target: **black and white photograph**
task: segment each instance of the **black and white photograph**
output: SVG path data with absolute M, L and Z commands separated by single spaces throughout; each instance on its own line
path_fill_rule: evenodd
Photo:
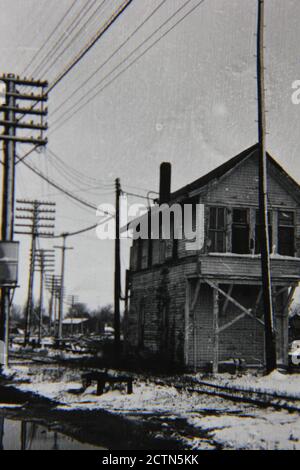
M 215 451 L 300 451 L 300 4 L 299 0 L 0 0 L 0 435 L 0 451 L 95 451 L 97 465 L 120 465 L 131 469 L 140 465 L 198 465 Z

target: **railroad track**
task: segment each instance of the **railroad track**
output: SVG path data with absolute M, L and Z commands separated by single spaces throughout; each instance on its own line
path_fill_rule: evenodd
M 286 410 L 293 413 L 300 413 L 300 398 L 277 393 L 266 392 L 257 390 L 234 387 L 216 384 L 210 382 L 187 379 L 184 383 L 175 383 L 167 379 L 167 380 L 154 381 L 158 385 L 171 386 L 180 391 L 186 391 L 190 393 L 204 394 L 205 395 L 218 397 L 235 402 L 240 402 L 252 404 L 261 407 L 271 407 L 280 410 Z

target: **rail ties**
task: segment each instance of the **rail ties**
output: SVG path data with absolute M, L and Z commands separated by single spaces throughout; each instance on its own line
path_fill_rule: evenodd
M 189 393 L 195 393 L 218 397 L 235 402 L 242 402 L 265 408 L 270 407 L 280 410 L 286 410 L 293 413 L 300 413 L 300 398 L 293 396 L 261 391 L 259 390 L 245 389 L 222 385 L 201 381 L 197 381 L 191 380 L 185 384 L 173 383 L 169 381 L 161 381 L 154 381 L 158 385 L 171 386 L 180 391 L 185 391 Z

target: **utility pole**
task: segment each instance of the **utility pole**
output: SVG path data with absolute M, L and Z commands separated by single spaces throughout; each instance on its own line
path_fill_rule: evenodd
M 267 166 L 266 141 L 266 120 L 265 97 L 264 39 L 264 20 L 265 16 L 264 11 L 265 7 L 264 0 L 258 0 L 258 20 L 257 43 L 257 71 L 258 93 L 258 123 L 259 145 L 259 206 L 260 218 L 261 240 L 261 257 L 262 277 L 263 297 L 265 332 L 265 343 L 266 371 L 268 374 L 277 368 L 276 347 L 276 336 L 274 324 L 274 318 L 272 296 L 271 269 L 270 258 L 269 232 L 268 229 L 269 224 L 268 203 Z
M 33 80 L 21 79 L 12 74 L 0 76 L 0 82 L 4 84 L 5 96 L 5 100 L 0 105 L 0 126 L 4 130 L 0 135 L 0 141 L 4 141 L 3 174 L 3 189 L 2 210 L 1 237 L 2 241 L 13 241 L 14 227 L 15 187 L 16 143 L 27 143 L 39 146 L 46 145 L 47 140 L 43 138 L 42 132 L 47 130 L 47 124 L 44 124 L 43 119 L 47 114 L 47 109 L 41 108 L 41 103 L 44 103 L 48 98 L 45 92 L 48 83 Z M 0 367 L 8 367 L 8 346 L 10 303 L 10 289 L 4 286 L 1 290 L 0 339 Z M 33 131 L 39 131 L 41 135 L 28 137 L 17 135 L 17 130 L 24 130 L 29 129 Z M 18 86 L 31 87 L 29 88 L 41 89 L 40 94 L 28 93 L 19 92 Z M 41 118 L 41 123 L 29 122 L 22 122 L 23 116 L 33 115 Z M 28 108 L 23 108 L 18 105 L 19 101 L 25 101 L 34 102 L 38 109 Z
M 14 209 L 14 196 L 15 190 L 14 186 L 15 174 L 15 141 L 13 140 L 15 136 L 15 128 L 11 127 L 6 127 L 5 133 L 13 139 L 4 142 L 4 158 L 3 181 L 2 219 L 1 241 L 13 241 Z M 1 349 L 0 353 L 1 359 L 1 367 L 8 367 L 9 323 L 10 309 L 10 288 L 1 288 L 1 306 L 0 329 L 0 333 Z M 13 95 L 15 94 L 15 86 L 14 82 L 8 82 L 7 87 L 7 103 L 9 110 L 5 111 L 5 120 L 9 122 L 15 120 L 14 112 L 12 110 L 15 106 L 15 99 Z
M 57 246 L 53 247 L 62 251 L 61 264 L 61 282 L 60 286 L 59 307 L 59 319 L 58 336 L 58 340 L 61 341 L 62 337 L 63 314 L 63 310 L 64 290 L 65 266 L 65 254 L 67 250 L 72 250 L 75 248 L 71 247 L 67 247 L 66 244 L 66 240 L 68 236 L 67 232 L 66 234 L 62 234 L 63 241 L 63 245 L 61 246 Z
M 52 277 L 46 277 L 46 287 L 49 292 L 50 292 L 49 309 L 49 330 L 50 336 L 52 333 L 52 319 L 53 321 L 53 334 L 55 337 L 56 333 L 56 321 L 55 312 L 56 304 L 55 306 L 57 292 L 60 291 L 60 284 L 61 280 L 60 276 L 54 275 L 50 276 Z
M 45 231 L 45 229 L 50 230 L 54 230 L 55 212 L 55 203 L 38 201 L 38 200 L 31 201 L 27 200 L 18 200 L 17 202 L 23 205 L 16 208 L 19 214 L 16 218 L 22 220 L 22 223 L 16 223 L 14 227 L 18 227 L 16 234 L 29 235 L 31 236 L 31 252 L 29 273 L 28 294 L 26 309 L 26 311 L 24 345 L 26 346 L 30 339 L 31 325 L 33 310 L 33 294 L 35 269 L 36 251 L 36 244 L 37 238 L 43 236 L 50 237 L 54 235 L 54 231 Z M 52 210 L 48 208 L 52 206 Z
M 43 325 L 43 306 L 44 288 L 45 274 L 48 273 L 53 272 L 55 265 L 54 250 L 49 250 L 41 249 L 36 251 L 36 262 L 37 264 L 36 269 L 40 274 L 40 284 L 39 307 L 39 313 L 38 317 L 39 317 L 38 340 L 38 344 L 41 345 Z
M 115 182 L 116 210 L 115 240 L 115 262 L 114 285 L 114 330 L 115 352 L 116 359 L 118 360 L 120 356 L 120 345 L 121 347 L 120 338 L 120 309 L 121 287 L 121 278 L 120 247 L 120 205 L 121 187 L 119 178 L 117 178 Z

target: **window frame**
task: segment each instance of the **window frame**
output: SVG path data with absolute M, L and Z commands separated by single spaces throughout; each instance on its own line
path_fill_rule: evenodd
M 208 233 L 207 231 L 208 240 L 210 240 L 210 245 L 208 245 L 208 253 L 227 253 L 227 242 L 226 238 L 227 232 L 227 222 L 228 208 L 224 206 L 215 206 L 209 206 L 208 215 Z M 211 225 L 211 214 L 212 210 L 216 210 L 215 219 L 216 223 L 214 229 Z M 220 251 L 218 248 L 219 243 L 218 236 L 221 234 L 223 238 L 222 243 L 224 248 Z M 223 225 L 218 227 L 219 223 L 219 211 L 223 211 Z
M 231 228 L 231 253 L 237 255 L 246 256 L 251 254 L 251 222 L 250 211 L 250 207 L 244 207 L 246 206 L 240 207 L 235 206 L 230 210 L 232 211 Z M 238 227 L 242 228 L 244 227 L 248 229 L 248 251 L 245 253 L 240 253 L 236 251 L 234 251 L 234 241 L 233 239 L 234 227 Z M 246 217 L 247 223 L 238 222 L 234 222 L 234 211 L 245 211 L 246 213 Z
M 296 251 L 296 213 L 295 211 L 290 209 L 286 210 L 280 210 L 279 208 L 278 212 L 277 229 L 278 233 L 277 238 L 277 248 L 278 254 L 282 256 L 286 256 L 295 257 Z M 292 255 L 291 253 L 282 253 L 281 250 L 281 246 L 280 233 L 282 229 L 287 229 L 292 230 L 292 235 L 293 243 L 292 247 L 290 247 L 292 251 Z M 293 220 L 291 224 L 282 224 L 280 220 L 280 214 L 285 212 L 292 215 L 293 216 Z

